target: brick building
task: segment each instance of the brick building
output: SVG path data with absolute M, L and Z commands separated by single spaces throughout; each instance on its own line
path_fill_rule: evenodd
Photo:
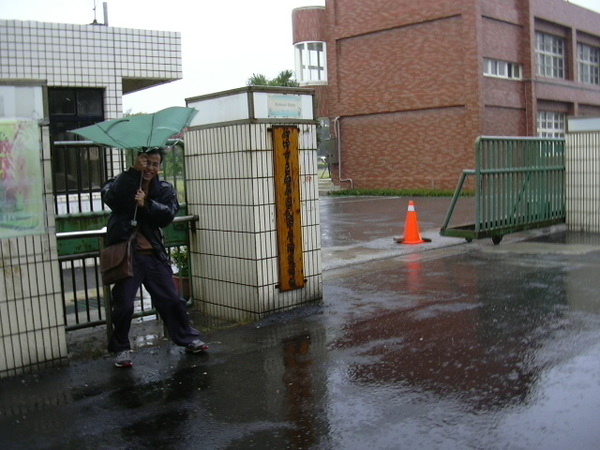
M 333 176 L 357 188 L 428 188 L 453 189 L 462 170 L 474 167 L 474 140 L 481 135 L 522 136 L 563 136 L 568 116 L 600 115 L 600 15 L 562 0 L 399 0 L 327 0 L 325 7 L 297 8 L 292 13 L 297 77 L 302 85 L 316 88 L 318 115 L 329 118 L 337 142 L 333 153 Z

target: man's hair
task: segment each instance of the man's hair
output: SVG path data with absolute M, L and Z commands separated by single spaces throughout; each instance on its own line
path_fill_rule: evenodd
M 138 152 L 138 156 L 142 154 L 150 155 L 154 154 L 158 154 L 160 156 L 160 160 L 162 164 L 165 154 L 164 148 L 162 147 L 150 147 L 142 151 Z

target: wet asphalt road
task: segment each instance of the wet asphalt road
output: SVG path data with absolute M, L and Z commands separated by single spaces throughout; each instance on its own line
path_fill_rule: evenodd
M 321 200 L 324 259 L 324 298 L 322 304 L 309 306 L 243 326 L 209 332 L 210 353 L 190 356 L 160 338 L 154 322 L 137 325 L 141 332 L 133 370 L 115 370 L 107 356 L 76 358 L 69 367 L 45 369 L 36 374 L 0 380 L 0 448 L 329 449 L 597 449 L 599 440 L 600 386 L 600 236 L 565 233 L 561 228 L 510 235 L 497 247 L 488 240 L 469 243 L 437 236 L 449 199 L 419 199 L 416 203 L 423 235 L 433 237 L 433 243 L 402 247 L 390 238 L 402 233 L 406 199 L 326 199 Z M 103 335 L 101 331 L 95 345 L 102 347 Z

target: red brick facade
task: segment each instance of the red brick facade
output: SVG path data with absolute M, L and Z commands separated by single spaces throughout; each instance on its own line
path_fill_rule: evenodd
M 339 139 L 341 151 L 341 179 L 350 179 L 356 188 L 430 188 L 453 189 L 462 170 L 474 167 L 474 141 L 479 135 L 532 136 L 537 135 L 537 110 L 563 112 L 568 115 L 600 114 L 600 86 L 578 83 L 577 42 L 600 47 L 600 15 L 560 0 L 352 0 L 327 0 L 325 8 L 295 10 L 293 15 L 294 43 L 320 39 L 327 43 L 328 86 L 317 91 L 318 110 L 321 115 L 339 119 Z M 541 78 L 536 75 L 535 31 L 542 31 L 565 38 L 567 74 L 565 79 Z M 483 76 L 484 58 L 518 63 L 522 68 L 522 77 L 516 80 Z M 338 168 L 334 167 L 334 177 L 338 175 Z
M 293 41 L 294 43 L 306 41 L 326 41 L 327 37 L 325 15 L 325 8 L 321 7 L 307 7 L 294 9 L 292 13 L 293 30 Z

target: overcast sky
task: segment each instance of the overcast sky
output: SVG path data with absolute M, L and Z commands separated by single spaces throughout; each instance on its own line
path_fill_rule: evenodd
M 108 7 L 108 22 L 109 26 L 156 30 L 179 31 L 182 37 L 183 79 L 168 84 L 124 96 L 124 111 L 149 113 L 170 106 L 185 105 L 185 98 L 246 86 L 247 79 L 255 73 L 272 78 L 283 70 L 294 70 L 294 56 L 292 43 L 291 14 L 294 8 L 303 6 L 324 5 L 326 0 L 106 0 Z M 94 19 L 94 4 L 96 8 L 95 16 L 98 22 L 104 22 L 103 0 L 0 0 L 0 18 L 79 24 L 91 23 Z M 600 0 L 570 0 L 575 4 L 600 12 Z

